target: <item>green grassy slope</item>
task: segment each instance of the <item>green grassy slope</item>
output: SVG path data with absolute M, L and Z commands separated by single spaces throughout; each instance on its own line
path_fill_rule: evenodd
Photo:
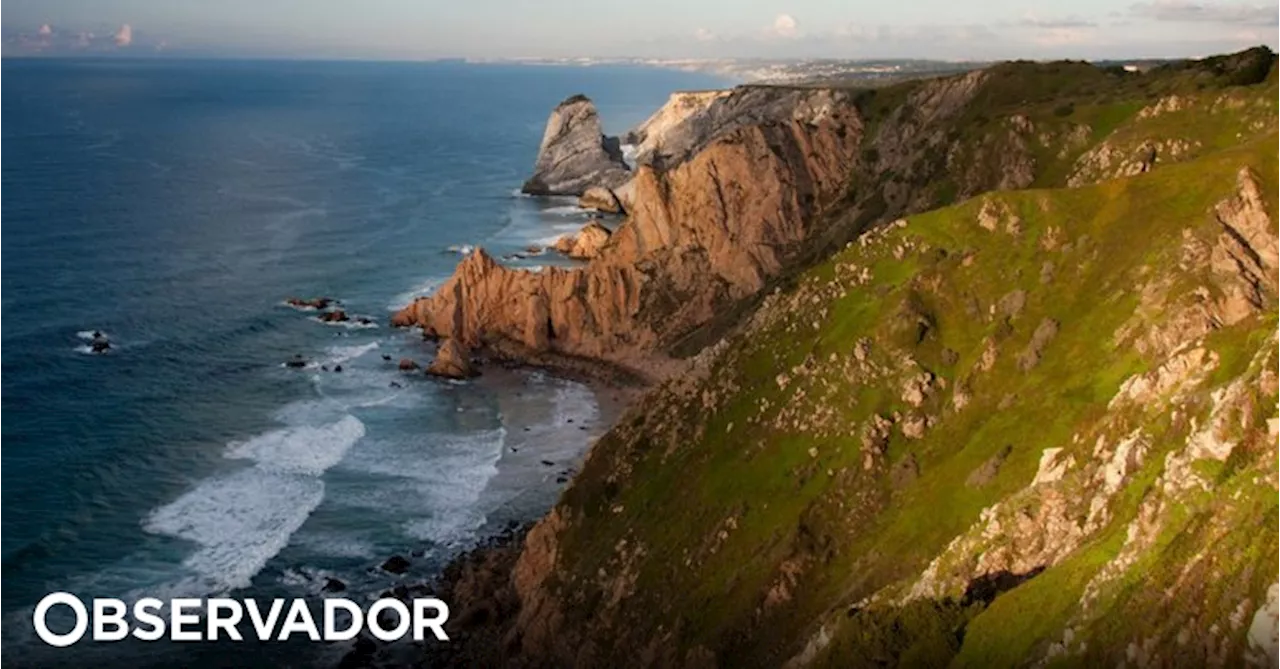
M 558 507 L 567 524 L 558 537 L 557 564 L 548 589 L 559 602 L 566 644 L 591 642 L 601 662 L 634 664 L 638 647 L 666 663 L 777 666 L 786 661 L 830 666 L 1015 666 L 1043 657 L 1065 665 L 1114 663 L 1130 649 L 1152 654 L 1177 644 L 1193 664 L 1215 657 L 1238 663 L 1247 652 L 1246 631 L 1274 576 L 1277 512 L 1275 439 L 1266 421 L 1275 419 L 1275 299 L 1227 325 L 1212 307 L 1243 280 L 1209 262 L 1224 233 L 1214 207 L 1238 194 L 1242 168 L 1257 176 L 1274 227 L 1276 204 L 1275 73 L 1251 89 L 1197 90 L 1190 72 L 1177 102 L 1143 113 L 1161 101 L 1081 102 L 1092 83 L 1063 95 L 1061 82 L 1029 90 L 1022 81 L 991 89 L 988 108 L 1019 104 L 1045 138 L 1035 183 L 1057 186 L 984 195 L 868 234 L 767 298 L 750 324 L 702 357 L 700 371 L 661 387 L 602 439 Z M 1126 157 L 1147 142 L 1185 141 L 1175 160 L 1127 179 L 1118 161 L 1067 184 L 1084 154 L 1108 143 Z M 1142 376 L 1172 365 L 1185 376 L 1140 401 L 1118 400 Z M 1219 425 L 1213 439 L 1233 445 L 1222 461 L 1194 449 L 1206 425 Z M 1032 486 L 1052 448 L 1064 472 L 1053 480 Z M 1075 124 L 1087 126 L 1087 139 L 1064 143 Z

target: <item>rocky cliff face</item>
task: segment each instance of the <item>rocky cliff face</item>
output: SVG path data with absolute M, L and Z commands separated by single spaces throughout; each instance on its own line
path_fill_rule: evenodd
M 662 154 L 668 136 L 675 137 L 682 133 L 673 130 L 693 117 L 704 117 L 707 110 L 715 102 L 732 94 L 728 89 L 707 91 L 677 92 L 672 94 L 667 103 L 640 125 L 626 134 L 623 138 L 624 143 L 635 146 L 636 163 L 651 163 L 653 156 Z
M 860 235 L 768 296 L 728 335 L 692 358 L 602 437 L 556 508 L 531 531 L 510 566 L 462 589 L 501 603 L 482 624 L 455 627 L 459 647 L 475 649 L 486 664 L 521 666 L 1274 666 L 1277 644 L 1278 400 L 1275 76 L 1235 88 L 1196 87 L 1169 127 L 1123 96 L 1097 110 L 1066 113 L 1055 95 L 1021 110 L 991 103 L 1001 95 L 1027 96 L 1019 78 L 999 69 L 875 94 L 830 117 L 861 140 L 845 145 L 839 131 L 786 123 L 739 127 L 674 166 L 638 170 L 636 209 L 600 257 L 634 258 L 636 274 L 598 260 L 578 273 L 627 290 L 639 348 L 660 346 L 673 326 L 647 318 L 705 319 L 694 304 L 711 289 L 659 277 L 710 276 L 725 298 L 785 269 L 792 238 L 807 246 L 851 216 Z M 1098 144 L 1171 131 L 1204 148 L 1128 177 L 1065 188 L 1077 162 Z M 816 218 L 787 225 L 785 199 L 754 200 L 751 193 L 796 190 L 802 173 L 826 184 L 827 167 L 813 156 L 845 156 L 852 178 L 827 193 Z M 930 181 L 945 181 L 955 194 L 1043 180 L 1060 188 L 996 192 L 866 230 L 856 220 L 914 208 L 940 195 Z M 759 213 L 771 222 L 750 235 L 706 212 L 738 199 L 726 210 Z M 776 175 L 728 171 L 730 155 L 744 165 L 805 165 Z M 483 335 L 430 310 L 403 319 Z M 865 181 L 873 165 L 892 169 L 873 191 Z M 748 239 L 730 251 L 715 244 Z
M 671 342 L 707 320 L 723 307 L 756 291 L 782 268 L 787 254 L 805 239 L 822 206 L 840 193 L 859 142 L 861 123 L 847 95 L 818 90 L 807 97 L 791 91 L 776 100 L 774 108 L 787 110 L 762 123 L 742 126 L 720 135 L 683 163 L 663 169 L 643 165 L 634 177 L 631 213 L 587 267 L 530 272 L 501 267 L 480 250 L 464 260 L 451 280 L 432 297 L 420 299 L 395 316 L 396 325 L 420 324 L 428 334 L 458 339 L 471 347 L 499 342 L 517 343 L 531 352 L 597 358 L 641 370 Z M 759 91 L 744 93 L 758 100 Z
M 597 111 L 591 100 L 580 94 L 561 102 L 550 115 L 535 165 L 534 174 L 523 185 L 522 192 L 535 195 L 580 195 L 590 186 L 616 187 L 627 181 L 630 174 L 623 158 L 617 138 L 604 136 Z

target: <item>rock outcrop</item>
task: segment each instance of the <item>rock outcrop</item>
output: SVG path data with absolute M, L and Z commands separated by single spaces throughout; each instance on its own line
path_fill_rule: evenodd
M 585 191 L 579 199 L 578 206 L 584 209 L 591 209 L 602 213 L 613 214 L 625 214 L 625 207 L 617 194 L 609 188 L 601 186 L 592 186 Z
M 426 370 L 429 375 L 455 379 L 465 379 L 475 375 L 468 351 L 455 338 L 449 338 L 441 341 L 436 357 Z
M 692 118 L 702 116 L 713 103 L 732 94 L 731 90 L 711 90 L 709 91 L 685 91 L 673 93 L 662 107 L 640 125 L 623 136 L 623 143 L 634 146 L 634 154 L 637 162 L 649 162 L 652 156 L 661 154 L 669 133 L 675 135 L 673 130 Z M 682 132 L 694 132 L 690 129 Z M 708 132 L 709 128 L 701 131 Z
M 503 267 L 482 251 L 469 255 L 435 295 L 417 300 L 394 317 L 395 325 L 420 325 L 428 335 L 459 338 L 465 346 L 475 347 L 496 341 L 516 342 L 533 351 L 602 359 L 636 369 L 662 348 L 713 317 L 722 308 L 759 290 L 782 269 L 789 253 L 806 239 L 823 205 L 839 194 L 857 149 L 862 125 L 850 98 L 840 92 L 741 89 L 733 94 L 751 98 L 748 106 L 769 102 L 770 115 L 755 109 L 750 116 L 757 124 L 738 123 L 682 163 L 662 168 L 642 165 L 634 179 L 631 213 L 592 262 L 583 269 L 547 268 L 539 273 Z
M 575 235 L 567 235 L 560 238 L 554 245 L 554 249 L 571 258 L 583 260 L 589 260 L 598 256 L 608 242 L 612 232 L 599 222 L 592 220 Z
M 618 186 L 629 180 L 630 174 L 621 152 L 618 139 L 604 136 L 597 111 L 590 99 L 582 95 L 575 95 L 560 103 L 551 113 L 540 147 L 533 174 L 523 185 L 522 192 L 534 195 L 582 195 L 589 187 L 598 186 L 609 188 Z
M 852 101 L 846 92 L 828 89 L 744 86 L 728 91 L 714 91 L 674 94 L 667 104 L 627 137 L 635 146 L 635 160 L 638 166 L 648 165 L 660 168 L 670 167 L 685 161 L 717 139 L 745 127 L 790 122 L 815 124 L 847 113 Z

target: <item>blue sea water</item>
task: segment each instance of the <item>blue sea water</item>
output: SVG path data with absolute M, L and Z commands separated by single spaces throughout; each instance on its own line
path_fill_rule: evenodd
M 646 118 L 674 90 L 725 85 L 706 76 L 661 70 L 451 64 L 7 59 L 3 62 L 0 263 L 4 664 L 68 664 L 68 658 L 155 665 L 312 664 L 315 649 L 239 656 L 154 645 L 144 651 L 78 647 L 56 656 L 31 639 L 30 611 L 45 593 L 64 589 L 85 597 L 316 596 L 330 576 L 348 584 L 347 597 L 369 597 L 399 582 L 432 575 L 450 555 L 507 524 L 536 517 L 555 499 L 560 474 L 578 462 L 590 438 L 608 426 L 609 400 L 586 386 L 534 372 L 491 370 L 475 382 L 447 382 L 396 371 L 400 357 L 429 361 L 433 345 L 386 325 L 391 310 L 440 284 L 460 258 L 448 249 L 481 244 L 500 255 L 575 229 L 586 219 L 570 202 L 516 196 L 532 164 L 547 115 L 556 102 L 577 91 L 595 98 L 608 132 L 620 132 Z M 282 303 L 291 296 L 335 296 L 350 314 L 370 317 L 378 327 L 328 325 Z M 375 568 L 393 553 L 412 557 L 411 573 L 397 578 Z M 89 338 L 96 329 L 113 342 L 106 356 L 89 353 Z M 297 354 L 312 362 L 300 371 L 281 364 Z

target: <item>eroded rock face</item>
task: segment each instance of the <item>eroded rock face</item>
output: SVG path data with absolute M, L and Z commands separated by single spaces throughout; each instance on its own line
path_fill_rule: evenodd
M 634 145 L 637 160 L 647 162 L 650 157 L 661 153 L 667 141 L 668 134 L 696 131 L 692 128 L 681 131 L 674 130 L 691 119 L 704 115 L 712 104 L 733 93 L 729 90 L 713 90 L 709 91 L 685 91 L 673 93 L 662 107 L 639 126 L 626 134 L 624 138 L 625 143 Z M 710 131 L 706 127 L 703 132 Z
M 522 192 L 535 195 L 581 195 L 591 186 L 615 187 L 625 182 L 630 176 L 617 139 L 603 135 L 597 110 L 589 98 L 576 94 L 558 105 L 550 115 L 535 165 L 534 173 L 523 185 Z
M 850 103 L 845 93 L 824 89 L 745 86 L 728 91 L 711 91 L 674 94 L 669 102 L 627 137 L 636 144 L 635 160 L 638 165 L 666 168 L 682 163 L 722 137 L 746 127 L 784 122 L 815 124 L 846 114 Z
M 436 295 L 418 300 L 393 317 L 394 325 L 420 325 L 429 336 L 456 337 L 463 346 L 473 347 L 496 341 L 516 342 L 529 349 L 602 359 L 634 369 L 660 348 L 710 319 L 722 307 L 757 291 L 782 268 L 789 251 L 806 239 L 822 205 L 839 193 L 858 147 L 862 124 L 851 102 L 841 93 L 815 91 L 820 102 L 804 103 L 804 109 L 823 108 L 822 114 L 805 113 L 798 120 L 790 111 L 767 123 L 744 126 L 720 136 L 687 161 L 665 170 L 643 165 L 633 179 L 633 205 L 628 219 L 610 236 L 591 234 L 610 243 L 583 269 L 548 268 L 540 273 L 502 267 L 481 250 L 469 255 Z M 788 91 L 781 96 L 799 109 L 798 93 Z
M 585 191 L 579 199 L 579 207 L 586 209 L 592 209 L 602 213 L 615 214 L 625 214 L 625 209 L 621 201 L 614 191 L 602 186 L 592 186 Z
M 448 338 L 441 341 L 436 357 L 427 369 L 427 374 L 446 378 L 461 379 L 468 378 L 475 375 L 468 352 L 456 339 Z
M 610 230 L 597 221 L 592 221 L 582 228 L 575 238 L 567 254 L 571 258 L 588 260 L 597 257 L 608 242 L 611 235 Z

